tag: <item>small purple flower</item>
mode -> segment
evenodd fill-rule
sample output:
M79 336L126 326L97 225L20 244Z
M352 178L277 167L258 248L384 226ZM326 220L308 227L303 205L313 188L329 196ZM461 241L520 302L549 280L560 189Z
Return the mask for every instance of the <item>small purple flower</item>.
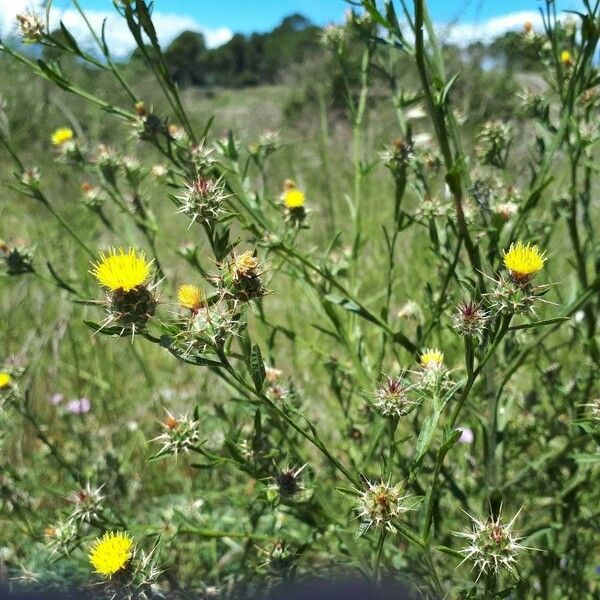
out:
M461 435L459 439L459 442L465 444L470 444L474 441L474 436L473 432L470 428L462 427L457 427L457 430L461 431Z
M63 401L64 397L65 396L61 393L56 392L58 393L53 393L49 398L49 402L53 405L55 406L59 404Z
M84 414L90 411L91 407L91 401L87 398L83 397L76 400L72 400L67 403L66 408L67 411L72 414Z

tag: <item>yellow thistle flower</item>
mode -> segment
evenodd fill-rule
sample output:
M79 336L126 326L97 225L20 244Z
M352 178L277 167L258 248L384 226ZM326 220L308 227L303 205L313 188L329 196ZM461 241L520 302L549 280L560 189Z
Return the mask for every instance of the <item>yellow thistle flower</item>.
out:
M429 370L434 370L439 369L443 367L444 355L440 350L436 349L424 349L421 355L421 365L424 369Z
M133 540L127 533L119 532L107 532L103 537L96 540L93 545L89 554L89 559L91 564L97 573L109 578L114 574L124 568L132 557L133 551Z
M54 146L61 146L67 142L73 139L74 135L73 131L69 128L59 128L53 132L51 137L51 141Z
M4 372L0 372L0 389L3 389L7 388L11 385L12 381L12 377L8 373Z
M543 252L540 251L538 246L529 244L525 245L520 241L512 244L507 252L505 252L503 261L504 265L510 272L513 278L518 282L525 283L543 268L546 259Z
M573 63L573 59L571 54L569 50L563 50L560 55L560 59L562 63L565 67L571 67Z
M178 300L180 307L187 308L195 312L201 308L203 299L202 291L197 286L189 284L184 284L179 287L178 292Z
M151 262L147 261L143 252L137 253L135 249L130 248L126 251L122 248L117 249L110 248L107 255L100 253L100 261L96 263L92 263L92 268L90 272L95 276L99 283L113 291L121 290L127 292L132 290L144 284L147 280L150 274L150 270Z
M303 192L297 188L293 187L295 188L286 189L283 194L282 198L285 206L289 209L295 209L303 207L305 202L305 196Z

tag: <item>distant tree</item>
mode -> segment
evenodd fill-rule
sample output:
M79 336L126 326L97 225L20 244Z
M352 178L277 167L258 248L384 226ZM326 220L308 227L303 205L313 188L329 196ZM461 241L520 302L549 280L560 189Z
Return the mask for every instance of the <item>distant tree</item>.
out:
M488 47L488 55L492 58L499 60L503 63L502 66L512 70L535 70L539 69L539 61L538 54L541 48L541 39L529 40L521 33L512 31L496 38Z
M201 85L205 80L205 75L203 67L203 63L205 59L206 47L204 36L200 33L189 31L185 31L178 36L170 45L164 53L167 64L173 78L179 85Z

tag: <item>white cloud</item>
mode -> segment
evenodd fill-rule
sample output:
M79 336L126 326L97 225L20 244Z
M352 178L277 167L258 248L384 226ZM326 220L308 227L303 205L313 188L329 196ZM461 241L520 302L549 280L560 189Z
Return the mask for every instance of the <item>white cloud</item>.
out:
M234 33L228 28L224 27L211 29L200 24L193 18L183 15L154 11L153 19L161 46L165 47L184 30L196 31L204 34L208 47L216 47L228 41ZM117 58L125 58L135 47L135 43L124 19L115 11L85 10L86 15L90 23L96 32L100 32L103 23L106 19L106 39L112 54ZM50 21L50 29L56 28L61 20L78 41L83 44L91 43L92 39L84 21L78 12L74 8L62 9L52 7ZM29 0L0 0L0 34L6 36L16 31L16 24L15 15L39 6L39 2L33 2Z
M535 11L518 11L476 23L436 24L436 31L440 39L445 42L464 46L476 41L489 42L509 31L522 31L525 23L529 21L539 33L542 29L542 19L540 13Z

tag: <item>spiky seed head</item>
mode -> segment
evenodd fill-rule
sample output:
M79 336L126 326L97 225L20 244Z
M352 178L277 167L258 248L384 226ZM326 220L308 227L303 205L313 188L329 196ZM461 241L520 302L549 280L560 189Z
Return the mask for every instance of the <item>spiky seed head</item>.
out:
M489 317L488 313L477 302L465 301L460 304L457 308L454 317L454 328L460 336L477 338L481 341L484 333L487 321Z
M380 384L377 389L372 403L375 410L385 417L392 417L399 418L411 413L418 404L410 394L412 386L402 374L401 376L394 378L387 377Z
M362 522L365 531L372 527L395 531L394 521L413 508L410 499L410 495L406 491L403 484L399 483L392 485L390 481L367 482L367 488L360 493L358 508L358 517Z
M520 540L513 530L514 523L520 513L518 513L507 523L503 523L500 512L495 517L491 516L484 520L469 515L472 521L472 531L458 532L454 534L468 540L468 546L459 551L466 557L460 564L471 562L473 566L478 572L477 579L487 574L498 575L504 570L513 576L517 576L517 559L519 554L527 548L520 544Z
M30 44L40 41L43 37L45 29L44 22L41 16L34 13L28 13L26 14L17 14L16 16L22 37L23 43Z
M172 454L177 457L179 453L183 452L188 453L201 443L201 421L192 418L185 414L182 414L176 417L167 410L167 415L161 424L163 430L161 434L152 440L162 444L162 448L159 450L158 455Z

